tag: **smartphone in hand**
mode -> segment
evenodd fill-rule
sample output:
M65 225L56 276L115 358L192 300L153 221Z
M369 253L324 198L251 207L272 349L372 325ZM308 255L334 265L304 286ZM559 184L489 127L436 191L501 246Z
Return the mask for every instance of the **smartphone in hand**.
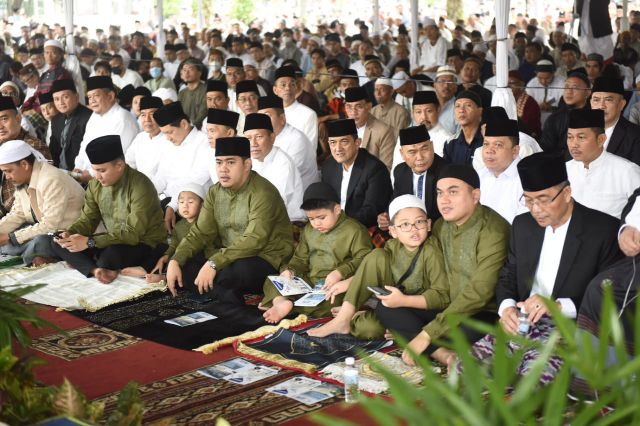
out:
M368 286L367 288L373 293L380 296L385 296L391 294L391 292L390 291L378 286Z

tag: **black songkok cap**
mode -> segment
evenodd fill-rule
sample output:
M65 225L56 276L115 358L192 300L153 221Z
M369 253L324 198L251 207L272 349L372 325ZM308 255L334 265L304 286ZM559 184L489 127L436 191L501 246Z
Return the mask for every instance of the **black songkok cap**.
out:
M581 79L589 88L591 85L591 83L588 77L586 69L583 67L579 67L567 72L567 79L570 78L576 78Z
M568 180L565 160L563 154L540 152L527 156L518 163L517 167L523 190L529 192L535 192L547 189L564 182Z
M327 69L328 70L329 70L334 67L338 67L338 68L342 69L343 67L338 60L334 59L330 59L326 61L325 66Z
M226 62L226 67L234 67L243 68L243 62L241 59L237 58L228 58Z
M68 90L73 91L71 92L77 93L77 91L74 83L73 80L67 79L64 79L60 80L56 80L52 83L50 92L52 95L57 92Z
M330 33L325 36L325 42L334 42L341 43L341 41L340 36L336 33Z
M282 98L275 96L265 96L259 98L258 103L258 110L268 109L269 108L284 109L283 102Z
M414 95L412 104L413 106L420 105L429 104L433 104L440 105L435 91L417 91Z
M163 107L164 105L162 99L158 97L152 96L144 96L140 101L140 110L153 109L158 109Z
M281 67L276 70L275 75L274 82L281 78L285 77L296 78L295 68L290 66L283 66L285 67Z
M604 111L599 109L572 109L569 113L568 128L574 129L589 128L604 128L605 126Z
M169 44L165 44L165 48L164 46L165 51L176 51L175 45Z
M29 50L29 55L40 55L44 53L44 49L39 47L37 47Z
M568 43L563 43L561 47L561 52L568 51L574 51L578 57L579 55L580 57L580 52L579 47L572 43L570 43L566 42Z
M5 96L0 96L0 111L11 110L12 110L16 111L17 109L13 101L13 98Z
M595 79L592 89L592 94L597 92L601 92L616 93L624 96L625 93L624 89L623 80L618 78L610 77L599 77Z
M328 137L337 137L351 135L357 135L357 130L355 120L351 119L341 119L327 122L327 127Z
M53 97L52 92L49 91L49 92L40 93L38 97L39 101L39 104L42 105L53 102Z
M239 113L227 110L217 109L208 109L207 120L207 124L213 124L222 125L226 126L230 128L236 129L239 119Z
M457 48L450 48L452 49L448 49L446 53L446 58L455 57L457 56L461 58L463 57L461 50Z
M153 117L156 122L158 126L162 127L183 119L189 120L187 115L184 112L181 105L181 102L173 102L167 105L165 105L161 108L154 112Z
M94 76L88 78L86 82L87 88L87 93L93 90L97 89L101 89L114 90L113 83L111 77L107 76Z
M121 106L124 105L130 105L132 101L134 94L135 90L133 86L134 85L128 84L122 88L118 94L118 99Z
M438 177L438 180L446 178L453 178L461 180L469 185L473 188L476 189L480 188L480 182L479 177L477 173L474 168L468 165L460 164L449 164L444 167L441 171Z
M485 133L485 136L495 137L499 137L503 136L519 138L519 130L517 120L510 120L506 112L503 107L495 106L490 108L487 114Z
M182 43L177 43L179 44L175 44L174 47L176 52L182 50L188 50L188 48L186 44Z
M133 94L134 98L136 96L151 96L151 92L147 87L143 86L138 86L140 87L135 88Z
M116 135L106 135L92 140L86 147L86 153L91 164L103 164L124 156L120 136Z
M245 116L244 133L250 130L259 129L266 129L273 133L273 129L270 117L268 115L259 113L252 113Z
M207 79L207 87L206 91L209 92L222 92L226 95L228 90L228 86L226 82L227 81L209 79L208 81Z
M357 73L355 70L348 68L349 69L344 69L341 74L341 79L345 78L349 78L357 80L359 80L359 78Z
M317 182L310 185L309 186L304 193L303 198L303 202L300 208L304 210L309 208L309 201L330 201L339 204L340 200L337 194L333 188L329 184L322 182Z
M240 95L242 93L249 92L253 92L259 95L259 92L258 87L255 81L251 80L245 80L238 82L236 85L236 96Z
M244 137L227 137L223 138L218 138L216 141L215 157L228 156L238 156L246 158L250 158L250 143L248 139Z
M410 127L403 129L399 131L400 144L401 146L418 144L430 140L430 136L427 129L423 124L418 126Z
M361 100L365 100L367 102L371 102L368 96L366 89L363 87L351 87L346 89L345 94L345 102L349 103L350 102L357 102Z
M461 99L469 99L474 102L477 106L481 108L483 106L482 103L481 99L478 94L472 91L468 90L465 90L461 92L456 96L456 100Z

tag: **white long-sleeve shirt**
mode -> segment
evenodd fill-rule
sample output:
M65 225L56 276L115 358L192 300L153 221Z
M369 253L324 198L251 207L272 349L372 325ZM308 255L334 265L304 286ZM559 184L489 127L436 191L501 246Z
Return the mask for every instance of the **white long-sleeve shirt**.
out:
M91 164L86 154L86 146L96 138L108 135L119 135L121 139L122 149L125 154L139 131L138 123L131 113L116 103L105 113L101 115L94 112L87 122L85 133L80 148L79 152L75 160L75 167L80 170L86 170L92 173Z
M194 127L179 146L170 142L165 149L158 165L157 171L152 180L158 193L173 198L168 206L177 211L178 197L180 189L184 183L192 182L208 187L210 179L208 165L210 158L210 150L206 135Z
M156 136L152 137L146 132L142 130L134 139L125 155L125 160L128 165L146 175L149 179L153 179L157 171L160 160L164 152L171 143L167 140L162 132L158 133Z
M316 154L312 149L307 137L299 130L287 123L275 140L275 146L282 150L291 157L299 172L304 190L312 183L319 181L319 176L316 158Z
M274 145L271 151L262 162L252 158L252 169L260 175L271 182L278 190L286 206L290 221L305 221L306 217L301 209L303 191L301 178L293 161L286 153Z
M480 203L493 209L511 224L516 215L527 212L527 208L521 204L519 200L523 193L523 191L517 168L517 164L521 158L517 157L506 170L497 177L485 167L479 172L481 194Z
M116 74L112 74L111 77L114 85L115 85L121 89L130 84L135 88L139 87L144 85L144 81L140 75L136 72L126 68L124 76L121 76Z
M620 218L623 209L634 190L640 186L640 167L632 162L604 150L599 157L590 163L588 169L584 167L584 163L573 160L568 161L566 165L573 198L578 202L586 206L603 212L615 217Z
M306 135L310 142L314 153L315 151L316 153L318 141L318 120L316 112L295 100L290 106L284 108L287 123L296 128Z
M419 64L426 69L432 68L438 66L446 65L446 54L449 47L449 43L443 37L439 37L437 40L435 45L431 45L429 39L425 40L421 48L421 52Z

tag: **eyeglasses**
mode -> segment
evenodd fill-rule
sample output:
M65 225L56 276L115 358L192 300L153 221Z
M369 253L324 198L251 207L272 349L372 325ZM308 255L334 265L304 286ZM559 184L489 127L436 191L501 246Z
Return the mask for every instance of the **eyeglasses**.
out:
M399 229L404 232L409 232L414 226L417 230L421 230L426 228L428 224L428 220L426 219L419 219L414 223L404 222L398 225L390 225L392 226Z
M524 206L529 209L536 205L541 208L545 208L555 201L563 191L565 188L569 186L569 183L565 183L554 197L550 198L548 197L544 197L533 200L522 195L519 200L520 204Z

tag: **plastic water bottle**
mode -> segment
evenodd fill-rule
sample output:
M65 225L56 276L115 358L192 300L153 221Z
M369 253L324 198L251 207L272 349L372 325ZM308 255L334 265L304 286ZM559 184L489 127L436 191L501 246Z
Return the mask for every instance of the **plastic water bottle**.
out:
M528 316L524 308L525 307L521 307L519 312L518 315L519 324L518 328L518 332L521 336L525 336L529 332L530 326L529 322L528 321Z
M358 382L358 370L355 364L355 359L352 357L345 358L344 381L345 402L350 403L355 402L359 393Z

